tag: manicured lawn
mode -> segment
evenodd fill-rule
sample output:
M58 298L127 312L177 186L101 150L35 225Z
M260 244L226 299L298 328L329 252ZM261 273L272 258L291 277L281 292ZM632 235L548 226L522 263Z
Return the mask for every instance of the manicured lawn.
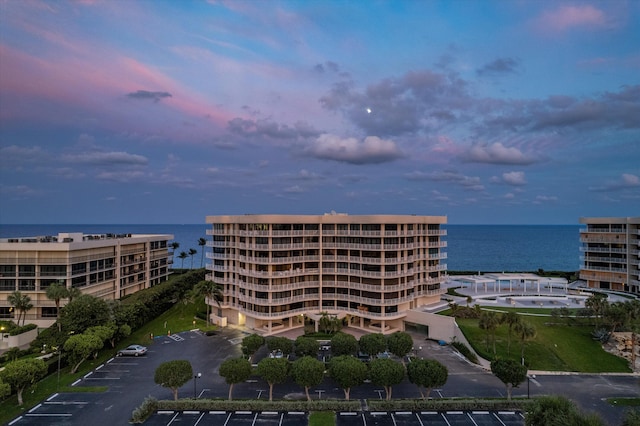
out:
M309 426L335 426L336 422L336 416L334 412L311 412L309 418Z
M524 358L531 370L590 372L631 372L626 360L608 353L602 349L601 344L591 338L592 326L546 325L551 321L551 317L529 316L523 316L523 319L534 325L537 333L535 338L525 343ZM476 352L486 359L493 359L493 349L491 343L488 350L485 341L486 332L478 327L478 319L457 319L458 324ZM496 331L496 352L498 356L511 359L520 360L521 344L514 332L511 337L511 351L507 352L508 340L507 325L500 325Z
M4 424L28 410L59 390L66 392L104 392L107 387L70 387L72 383L113 356L118 348L122 348L134 343L150 346L154 342L149 338L152 332L155 336L165 334L169 329L173 333L199 328L204 331L215 328L215 326L208 327L205 320L196 319L195 327L193 323L195 313L204 308L204 300L198 303L186 305L176 305L157 318L136 331L130 336L116 344L116 348L112 348L108 345L100 351L98 358L85 361L76 374L69 374L70 367L61 368L59 387L56 373L47 377L28 389L23 394L24 406L17 406L17 398L15 394L0 403L0 424Z

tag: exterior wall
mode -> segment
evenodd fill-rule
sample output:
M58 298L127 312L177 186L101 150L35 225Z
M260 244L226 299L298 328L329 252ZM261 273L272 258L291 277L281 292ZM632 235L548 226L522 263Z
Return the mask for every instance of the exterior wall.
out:
M627 218L581 218L579 222L587 225L586 229L581 230L580 236L582 256L582 262L580 270L580 278L585 281L589 287L629 292L640 295L640 217L631 217Z
M55 282L64 282L67 288L77 288L83 293L109 300L114 300L167 280L172 261L167 242L172 239L174 235L142 235L120 234L85 235L81 233L61 233L55 236L0 239L0 319L17 318L19 314L14 312L7 298L15 289L30 297L33 308L26 313L26 323L34 323L40 326L48 326L54 322L56 317L55 303L46 297L46 287Z
M443 216L408 216L382 215L350 216L343 213L309 216L277 215L209 216L205 221L213 226L207 233L213 237L208 244L213 250L206 256L213 261L207 264L208 278L222 286L224 299L221 304L228 323L242 325L269 334L281 329L302 326L303 318L316 318L322 312L343 318L350 326L387 333L404 329L402 320L410 309L439 300L442 293L441 284L446 265L442 261L446 258L444 237L447 233L440 227L447 222Z

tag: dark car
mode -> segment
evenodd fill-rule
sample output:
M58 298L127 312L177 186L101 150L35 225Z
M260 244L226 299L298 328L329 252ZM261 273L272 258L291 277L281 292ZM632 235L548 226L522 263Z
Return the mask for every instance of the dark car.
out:
M127 347L118 351L117 355L120 356L141 356L146 354L147 352L147 348L143 346L139 345L131 345Z

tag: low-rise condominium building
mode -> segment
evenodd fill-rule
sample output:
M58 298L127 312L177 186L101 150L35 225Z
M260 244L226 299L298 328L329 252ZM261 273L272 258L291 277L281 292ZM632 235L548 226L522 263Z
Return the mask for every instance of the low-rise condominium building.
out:
M18 315L8 300L11 293L18 291L29 297L33 306L26 314L26 323L34 323L40 326L49 326L54 322L57 314L55 303L46 296L46 288L57 281L69 288L77 288L84 294L88 294L107 300L114 300L168 280L172 258L168 242L173 239L173 235L91 234L75 233L60 233L56 236L8 238L0 239L0 319L17 319ZM62 306L68 301L62 300Z

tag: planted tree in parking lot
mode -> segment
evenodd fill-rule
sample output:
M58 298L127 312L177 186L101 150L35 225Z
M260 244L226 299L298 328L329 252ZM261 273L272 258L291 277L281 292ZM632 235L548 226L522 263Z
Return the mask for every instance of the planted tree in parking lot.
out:
M370 355L372 357L379 353L384 352L387 348L387 343L386 339L384 335L380 333L374 333L370 334L367 334L360 337L359 344L360 351Z
M413 346L413 339L408 333L404 332L396 332L387 337L387 345L390 352L395 355L402 359L403 364L404 362L404 357L412 350Z
M347 355L343 355L331 359L329 366L329 371L331 376L339 385L343 390L345 395L345 399L349 401L350 391L351 387L361 384L367 376L368 370L366 365L353 356Z
M292 377L297 384L304 387L308 402L311 401L309 390L310 387L319 385L323 381L325 367L323 362L309 356L305 356L298 359L292 364L291 373Z
M371 381L376 385L384 387L386 395L386 400L390 400L392 393L392 386L398 384L403 380L405 372L404 366L400 363L387 358L375 359L369 365L369 372Z
M512 387L517 386L525 380L527 376L527 367L513 360L509 359L497 359L492 361L490 366L493 374L505 384L507 392L507 399L510 400L511 396Z
M254 354L265 342L264 337L257 334L251 334L251 335L244 337L242 341L242 350L245 355L250 356Z
M331 342L331 347L332 355L336 356L345 355L352 355L356 352L358 347L358 343L355 337L349 334L341 332L338 332L332 337Z
M25 389L34 384L45 376L47 372L47 368L44 361L40 359L31 358L29 359L21 359L8 363L0 374L2 381L10 385L16 392L19 406L23 404L23 400L22 396Z
M272 401L272 393L274 385L283 382L287 379L289 370L289 361L284 358L263 358L258 364L256 371L256 373L266 381L269 385L269 401Z
M247 359L241 358L226 359L220 366L219 371L220 376L224 377L227 384L229 384L229 392L228 399L232 400L233 385L237 383L241 383L247 380L252 375L252 368L251 364Z
M154 380L157 385L169 388L173 391L174 400L178 400L178 390L181 387L193 378L193 370L189 360L172 360L160 364L155 371Z
M268 349L271 351L279 350L283 352L283 354L287 355L292 353L293 345L293 341L285 337L269 337L266 341Z
M300 357L307 356L316 356L319 350L319 344L317 340L313 338L303 336L299 336L295 341L295 352L296 356Z
M446 367L436 360L422 359L416 359L407 366L407 372L410 382L417 386L423 399L428 399L431 391L433 388L442 386L446 383L448 376L448 371ZM423 393L423 388L427 391Z
M104 342L97 334L80 334L69 337L64 344L64 351L68 354L68 358L72 366L71 373L75 373L81 364L83 362L98 351L104 346Z

